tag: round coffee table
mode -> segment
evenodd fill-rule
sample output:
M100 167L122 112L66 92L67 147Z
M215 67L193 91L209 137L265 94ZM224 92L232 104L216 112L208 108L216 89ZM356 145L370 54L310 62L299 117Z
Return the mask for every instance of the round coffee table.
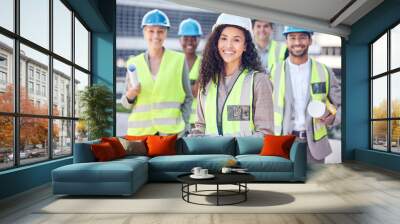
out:
M182 199L187 202L190 203L202 205L217 205L217 206L238 204L247 200L247 193L249 190L246 184L255 180L255 178L253 175L246 173L231 173L225 174L219 173L213 174L215 177L211 179L194 179L190 177L191 173L186 174L178 175L177 180L182 183ZM216 204L206 204L194 202L190 200L190 196L216 197ZM233 196L240 196L239 200L229 203L225 203L221 202L221 197L231 197ZM216 190L198 190L196 185L216 185ZM220 189L220 185L234 185L238 186L237 190L228 190ZM194 186L192 185L196 186L194 191L190 191L190 186ZM210 192L214 192L216 194L205 194Z

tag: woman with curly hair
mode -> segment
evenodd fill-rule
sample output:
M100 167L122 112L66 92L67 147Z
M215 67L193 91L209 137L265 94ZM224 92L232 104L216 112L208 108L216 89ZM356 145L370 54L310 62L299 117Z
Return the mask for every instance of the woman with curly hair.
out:
M273 119L272 86L260 63L255 47L252 41L251 28L251 19L227 14L221 14L218 18L203 52L203 59L200 70L200 91L198 95L198 103L197 111L198 119L192 132L192 134L243 136L269 134L273 134Z

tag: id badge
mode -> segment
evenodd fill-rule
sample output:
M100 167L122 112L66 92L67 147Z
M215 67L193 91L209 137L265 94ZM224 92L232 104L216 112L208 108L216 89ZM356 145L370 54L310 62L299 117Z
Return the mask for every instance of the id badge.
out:
M317 82L319 83L314 83L312 84L312 88L313 94L325 94L326 92L326 82Z
M250 119L250 106L248 105L227 105L228 117L228 121L249 121Z

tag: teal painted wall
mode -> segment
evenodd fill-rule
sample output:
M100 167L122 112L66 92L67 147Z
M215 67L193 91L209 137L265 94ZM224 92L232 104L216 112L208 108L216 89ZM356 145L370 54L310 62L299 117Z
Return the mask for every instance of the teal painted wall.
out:
M85 1L79 0L66 0L71 6L80 16L89 27L92 32L92 36L91 40L92 46L91 58L92 82L95 83L104 83L113 90L115 97L115 89L114 85L115 75L114 67L115 49L115 10L116 8L114 0L105 1L99 0L89 0ZM72 163L72 156L64 159L49 161L43 163L26 166L10 170L0 172L0 199L22 192L47 183L51 181L51 171L56 168L62 166ZM110 127L110 133L114 130Z
M387 169L389 169L395 171L400 172L400 164L399 166L400 159L400 155L395 155L391 153L381 152L377 151L371 152L371 150L361 149L356 149L355 152L355 160L363 162L373 166L381 167Z
M51 181L51 171L56 168L62 166L67 165L72 163L72 157L64 158L64 159L49 161L40 164L36 164L15 169L0 172L0 180L1 186L0 195L0 199L25 191L38 186L42 185Z
M348 40L344 42L345 62L344 72L345 76L345 84L344 82L345 94L344 103L346 108L344 121L345 126L343 142L343 149L344 159L352 159L394 170L398 170L400 162L400 157L394 155L389 159L388 155L382 156L382 153L369 150L369 131L370 127L369 120L369 48L368 44L393 25L400 22L400 0L386 0L376 8L365 16L352 26L352 30Z
M91 40L92 42L92 53L91 51L92 59L92 83L99 83L103 84L107 86L112 90L115 103L116 89L114 84L116 77L115 68L116 42L115 44L116 36L115 20L116 18L116 1L100 1L98 5L99 10L103 16L109 28L111 29L107 32L93 32ZM110 135L115 135L115 125L109 129ZM114 115L111 119L114 121L116 120L115 115L115 105L110 109L114 110Z

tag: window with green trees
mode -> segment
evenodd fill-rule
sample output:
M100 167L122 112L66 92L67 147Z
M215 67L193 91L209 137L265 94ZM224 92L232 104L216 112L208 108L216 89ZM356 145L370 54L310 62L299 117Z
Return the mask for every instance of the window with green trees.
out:
M371 114L370 118L371 130L371 149L396 153L400 153L400 73L400 23L388 30L374 41L370 44L371 68L370 84L371 88L370 92L371 96Z

